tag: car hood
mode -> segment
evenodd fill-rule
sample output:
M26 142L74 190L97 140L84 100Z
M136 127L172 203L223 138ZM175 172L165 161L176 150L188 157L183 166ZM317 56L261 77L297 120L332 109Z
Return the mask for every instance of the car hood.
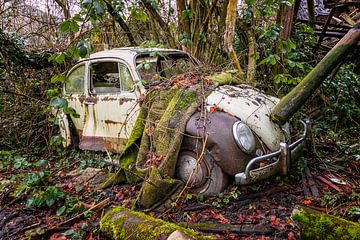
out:
M228 85L219 87L207 97L207 107L209 108L214 106L218 109L233 115L240 119L243 122L247 124L271 151L275 151L279 149L280 142L284 142L289 132L288 123L281 127L270 120L270 113L274 106L279 102L278 98L266 95L258 89L246 85L230 86Z

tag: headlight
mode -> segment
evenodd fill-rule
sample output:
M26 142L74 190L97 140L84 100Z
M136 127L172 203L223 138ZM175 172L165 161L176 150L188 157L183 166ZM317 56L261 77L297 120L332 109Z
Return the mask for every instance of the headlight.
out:
M240 121L238 121L234 123L233 128L233 135L236 142L240 149L246 153L250 153L254 151L255 149L255 138L250 128L245 124Z

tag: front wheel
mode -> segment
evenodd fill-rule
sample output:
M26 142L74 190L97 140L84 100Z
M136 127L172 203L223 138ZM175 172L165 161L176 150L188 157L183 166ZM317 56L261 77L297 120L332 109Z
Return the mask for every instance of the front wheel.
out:
M176 170L178 178L186 183L190 187L192 192L200 193L206 195L213 195L222 192L226 188L228 184L228 180L229 176L223 172L221 168L216 164L210 152L206 148L202 154L202 143L199 139L184 137L182 145L179 154Z

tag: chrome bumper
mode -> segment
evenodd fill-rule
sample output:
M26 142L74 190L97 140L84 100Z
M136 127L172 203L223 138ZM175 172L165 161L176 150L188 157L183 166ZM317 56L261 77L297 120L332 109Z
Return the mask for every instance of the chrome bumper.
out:
M290 165L291 155L293 155L301 149L305 139L307 135L308 131L307 130L309 122L310 121L306 120L301 122L304 127L304 131L302 137L290 144L284 143L280 143L280 149L272 153L257 157L250 160L246 167L245 172L242 172L235 175L235 180L237 184L242 185L247 185L267 178L278 173L282 175L286 175L289 171ZM278 157L276 161L272 163L262 167L254 169L254 165L262 161L269 159L275 158Z

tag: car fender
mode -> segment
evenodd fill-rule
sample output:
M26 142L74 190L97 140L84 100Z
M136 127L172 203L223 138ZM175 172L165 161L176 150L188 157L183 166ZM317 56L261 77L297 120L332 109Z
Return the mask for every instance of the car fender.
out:
M280 126L271 121L270 116L271 111L275 105L279 102L279 99L265 94L259 90L244 84L236 86L230 86L228 85L219 87L208 96L206 103L208 108L215 107L236 117L249 126L252 130L266 145L271 151L275 151L279 149L280 142L284 142L289 133L288 123L280 127Z

